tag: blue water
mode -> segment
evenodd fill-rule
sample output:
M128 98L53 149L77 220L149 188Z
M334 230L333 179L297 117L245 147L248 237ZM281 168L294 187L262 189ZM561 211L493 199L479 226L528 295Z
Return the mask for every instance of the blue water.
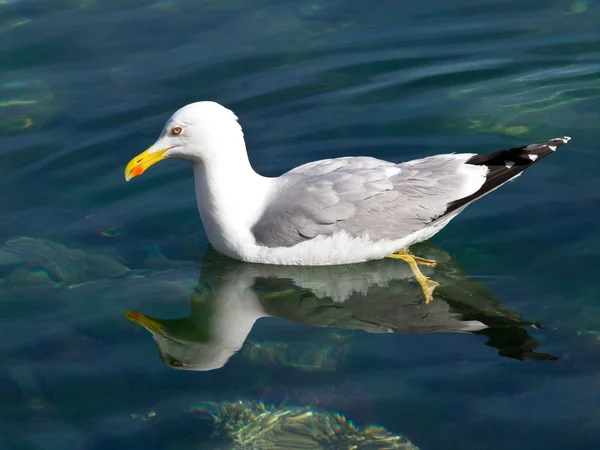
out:
M0 0L0 449L129 449L252 448L231 443L230 436L213 436L213 418L202 405L261 402L287 408L307 406L327 414L340 413L360 427L376 424L424 449L593 449L600 443L600 196L598 129L600 117L600 3L595 0L438 0L429 2L367 1L181 0ZM432 303L424 305L418 286L402 262L388 260L347 268L307 270L246 265L221 257L209 248L196 210L191 168L180 160L161 163L128 184L122 174L127 161L154 142L169 115L184 103L214 99L234 110L243 126L253 167L271 177L312 159L365 154L397 162L447 152L488 152L569 134L573 141L520 177L471 206L432 240L414 251L440 263L426 273L441 284ZM154 337L139 324L147 319L161 326L163 336Z

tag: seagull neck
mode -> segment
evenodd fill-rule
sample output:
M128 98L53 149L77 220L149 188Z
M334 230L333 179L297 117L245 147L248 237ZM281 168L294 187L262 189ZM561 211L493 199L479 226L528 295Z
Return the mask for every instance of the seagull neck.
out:
M243 259L244 249L255 242L251 229L264 210L266 201L275 179L263 177L255 172L251 166L244 145L240 151L232 155L230 150L221 152L209 160L194 164L194 170L196 193L198 208L205 230L212 245L223 254L239 259Z

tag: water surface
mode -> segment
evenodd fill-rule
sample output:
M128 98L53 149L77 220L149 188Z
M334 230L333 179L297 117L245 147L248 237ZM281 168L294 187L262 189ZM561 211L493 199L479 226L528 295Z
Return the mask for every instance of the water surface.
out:
M600 4L596 0L492 1L457 0L424 2L318 0L300 1L0 0L0 399L0 449L128 449L237 448L228 435L213 436L215 411L228 402L256 402L344 415L363 431L375 424L423 449L591 449L600 441L600 323L598 265L600 254L598 124L600 120ZM427 273L441 283L434 302L425 306L407 268L392 260L344 268L298 269L246 265L222 258L209 248L195 206L191 168L181 161L164 162L127 185L123 178L124 164L154 141L169 115L183 104L214 99L234 110L243 126L253 167L271 177L313 159L364 154L396 161L449 152L486 152L569 134L573 141L516 180L468 208L433 240L414 250L441 262ZM139 324L164 326L156 338Z

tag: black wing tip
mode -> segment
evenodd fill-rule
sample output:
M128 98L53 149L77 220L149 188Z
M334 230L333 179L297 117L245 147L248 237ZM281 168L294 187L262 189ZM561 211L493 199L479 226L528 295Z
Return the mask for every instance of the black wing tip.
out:
M572 138L568 136L559 137L553 138L547 141L532 144L516 149L511 149L515 157L519 158L528 158L531 162L535 162L538 157L543 157L553 153L559 148L568 143Z
M559 137L553 138L545 142L541 142L533 144L523 147L523 150L527 150L525 151L536 149L543 147L548 147L551 151L555 151L557 148L561 147L566 144L572 139L568 136Z
M466 162L467 164L478 165L485 165L489 167L502 166L506 164L508 168L512 167L515 163L522 166L527 166L534 162L539 158L549 155L570 141L572 137L566 136L561 136L546 141L531 144L520 147L505 149L489 154L479 154L474 156Z
M482 166L486 166L488 170L484 184L477 192L469 196L450 203L442 216L458 209L479 198L519 175L525 170L530 167L537 161L553 153L572 139L568 136L563 136L554 138L544 142L540 142L520 147L505 149L489 154L481 154L475 155L465 162L466 164Z
M561 136L563 137L559 137L551 139L550 142L559 141L561 141L563 145L569 142L572 138L569 136Z

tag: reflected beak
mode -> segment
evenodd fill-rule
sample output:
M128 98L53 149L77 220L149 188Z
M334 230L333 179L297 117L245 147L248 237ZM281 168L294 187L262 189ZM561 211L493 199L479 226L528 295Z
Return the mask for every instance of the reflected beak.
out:
M146 316L140 312L127 309L125 313L125 317L129 320L140 325L145 328L152 333L156 333L165 338L169 338L165 334L162 326L157 320L150 318Z
M127 165L125 169L125 178L127 182L131 179L144 173L147 168L166 158L164 155L171 147L150 153L151 147L146 150L131 160Z

